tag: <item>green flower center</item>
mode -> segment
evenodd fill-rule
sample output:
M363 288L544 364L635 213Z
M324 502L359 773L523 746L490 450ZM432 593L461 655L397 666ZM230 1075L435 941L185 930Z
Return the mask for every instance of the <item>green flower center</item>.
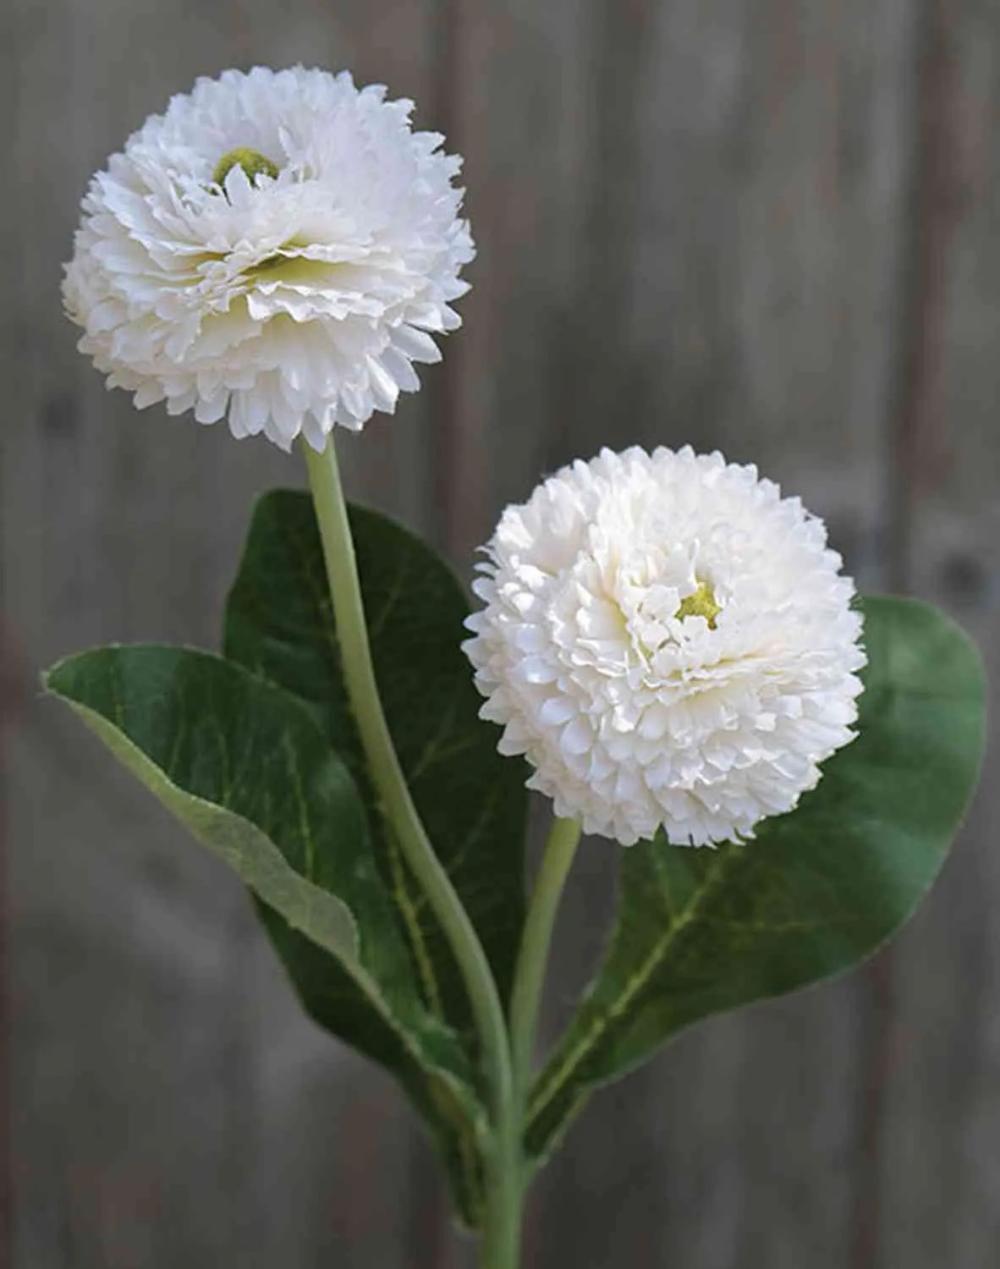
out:
M716 618L721 611L721 606L717 603L713 589L707 582L700 582L696 590L684 598L676 612L675 617L682 620L688 617L699 616L705 619L710 629L716 629Z
M228 151L218 162L213 172L212 179L215 184L222 185L226 177L233 167L240 166L246 174L251 184L255 184L258 175L264 174L273 179L279 175L279 167L270 159L252 148L239 147Z

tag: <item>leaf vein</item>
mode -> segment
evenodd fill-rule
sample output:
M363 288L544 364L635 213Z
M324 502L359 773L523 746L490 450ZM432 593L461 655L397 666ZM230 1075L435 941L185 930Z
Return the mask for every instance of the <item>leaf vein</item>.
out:
M539 1088L530 1107L529 1122L535 1121L560 1092L600 1039L622 1016L645 987L682 932L690 925L720 878L725 876L726 866L734 857L731 853L721 853L705 878L702 885L659 939L655 942L644 960L633 974L618 997L606 1008L599 1012L586 1032L570 1049L552 1073Z

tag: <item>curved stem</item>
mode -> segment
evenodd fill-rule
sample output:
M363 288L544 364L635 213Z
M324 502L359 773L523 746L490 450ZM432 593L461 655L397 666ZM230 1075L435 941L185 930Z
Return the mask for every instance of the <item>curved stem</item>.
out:
M371 655L355 554L332 436L322 454L303 444L334 611L344 679L374 786L402 851L448 939L468 991L491 1090L494 1134L492 1156L488 1161L487 1263L491 1269L516 1269L519 1216L522 1190L520 1174L520 1130L514 1098L509 1044L501 1000L486 955L451 880L435 854L413 802L393 744L379 696Z
M528 1093L539 1011L554 923L564 885L580 839L581 827L577 820L555 819L547 840L528 912L513 984L510 1013L510 1026L515 1097L520 1117Z

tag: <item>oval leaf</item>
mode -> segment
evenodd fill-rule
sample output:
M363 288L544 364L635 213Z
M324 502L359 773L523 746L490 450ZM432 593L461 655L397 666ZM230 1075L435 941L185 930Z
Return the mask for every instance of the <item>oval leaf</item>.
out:
M432 842L474 924L504 996L509 988L523 920L523 847L527 801L524 765L497 755L497 729L477 718L481 702L461 648L468 603L450 569L419 539L376 512L351 507L350 514L377 681L389 726L410 790ZM346 696L319 535L308 495L276 490L258 501L242 565L226 608L225 654L277 683L309 704L356 780L367 805L377 858L411 951L413 964L428 1008L468 1036L473 1022L464 985L442 931L410 874L379 811Z
M258 897L270 934L280 949L293 948L303 1000L321 1023L396 1074L429 1119L447 1155L463 1212L473 1220L479 1183L476 1141L486 1123L461 1044L422 1005L397 919L371 850L365 809L353 779L303 705L284 691L219 658L189 650L157 646L96 649L60 662L45 676L46 689L69 703L110 749L205 846L225 860Z
M527 1142L531 1155L543 1158L593 1086L616 1078L646 1058L681 1028L712 1014L793 989L846 970L867 957L910 916L941 867L976 781L984 739L984 685L979 655L963 633L938 611L916 601L871 597L863 602L868 658L857 739L828 760L821 780L792 813L766 821L749 844L705 850L672 847L661 839L631 847L623 855L618 917L606 960L571 1027L538 1080L530 1102Z

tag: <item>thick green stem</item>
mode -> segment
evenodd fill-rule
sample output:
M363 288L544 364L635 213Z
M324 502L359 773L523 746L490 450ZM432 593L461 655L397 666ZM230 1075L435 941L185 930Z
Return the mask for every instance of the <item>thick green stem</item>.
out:
M580 839L581 827L577 820L555 819L547 840L528 912L515 974L511 1000L510 1019L514 1087L518 1118L522 1118L531 1078L537 1023L554 924L564 885Z
M488 1269L516 1269L518 1262L519 1224L522 1195L520 1129L513 1089L510 1050L502 1004L488 961L465 909L429 841L411 797L384 715L373 668L354 548L332 437L322 454L303 444L329 583L346 687L375 789L398 844L450 943L470 998L492 1095L493 1138L487 1165L487 1214L483 1260Z
M509 1026L512 1061L514 1113L511 1120L517 1127L517 1138L507 1144L506 1153L511 1168L515 1169L516 1183L491 1209L486 1230L484 1265L489 1269L516 1269L519 1263L518 1253L523 1200L530 1178L521 1141L532 1074L532 1066L539 1013L554 926L562 893L582 832L578 820L555 819L546 843L526 918L514 978L510 1007Z
M487 1170L488 1189L485 1220L481 1248L482 1269L519 1269L523 1204L525 1188L522 1172L521 1129L519 1120L511 1117L508 1126L509 1132L497 1140L497 1156Z

